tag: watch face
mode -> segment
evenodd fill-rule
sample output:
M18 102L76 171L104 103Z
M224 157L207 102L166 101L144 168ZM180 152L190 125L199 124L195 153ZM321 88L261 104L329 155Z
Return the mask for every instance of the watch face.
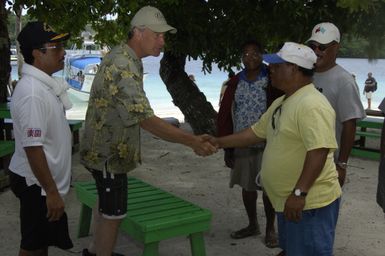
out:
M295 189L294 193L296 196L300 196L301 194L301 190L299 189Z

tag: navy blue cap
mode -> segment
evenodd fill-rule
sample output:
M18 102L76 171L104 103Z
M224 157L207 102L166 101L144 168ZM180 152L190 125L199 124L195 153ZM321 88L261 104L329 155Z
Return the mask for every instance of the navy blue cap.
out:
M38 21L28 22L24 28L22 29L17 38L21 48L28 48L35 49L41 46L46 43L51 43L65 41L70 37L70 33L58 33L54 32L52 28L45 23Z

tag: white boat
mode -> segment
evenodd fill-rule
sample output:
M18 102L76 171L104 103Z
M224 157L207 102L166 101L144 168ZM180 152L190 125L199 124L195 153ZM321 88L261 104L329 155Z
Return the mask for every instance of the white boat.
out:
M99 67L101 60L102 54L82 54L80 55L74 55L67 57L64 70L65 78L70 87L69 92L72 95L80 101L88 101L93 80Z
M69 94L73 96L78 101L87 102L89 99L92 83L100 64L103 53L101 46L95 43L92 36L90 32L84 30L81 35L82 39L82 44L79 49L75 43L70 49L66 50L66 57L64 69L64 77L70 87Z
M10 57L11 62L14 62L18 60L18 56L16 48L11 48L10 51L11 52Z
M84 54L80 55L73 55L66 58L64 70L64 77L70 87L69 94L76 98L77 101L87 102L89 99L92 84L95 76L100 64L102 56L101 54ZM146 78L147 74L148 73L144 73L143 80Z

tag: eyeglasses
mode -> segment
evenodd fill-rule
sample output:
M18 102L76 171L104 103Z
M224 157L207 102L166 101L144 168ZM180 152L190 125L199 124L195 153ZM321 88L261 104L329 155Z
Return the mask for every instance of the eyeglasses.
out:
M55 45L47 46L40 48L39 49L39 50L54 49L58 51L63 49L65 48L65 44L63 43L62 43Z
M328 44L319 44L311 42L307 44L314 52L318 47L319 50L323 52L330 47L336 44L335 42L332 42Z
M272 120L272 127L275 132L277 126L276 125L278 122L279 116L281 115L282 109L282 104L281 104L273 111ZM277 118L277 123L276 121Z

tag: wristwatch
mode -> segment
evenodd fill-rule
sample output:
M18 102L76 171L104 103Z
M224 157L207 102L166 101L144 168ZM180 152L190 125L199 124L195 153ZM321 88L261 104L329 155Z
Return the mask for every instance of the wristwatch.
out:
M347 163L346 162L338 161L336 164L338 167L344 170L348 169L347 168Z
M300 196L305 197L307 196L307 192L300 191L302 190L298 188L294 188L296 189L293 189L292 193L296 196L298 197Z

